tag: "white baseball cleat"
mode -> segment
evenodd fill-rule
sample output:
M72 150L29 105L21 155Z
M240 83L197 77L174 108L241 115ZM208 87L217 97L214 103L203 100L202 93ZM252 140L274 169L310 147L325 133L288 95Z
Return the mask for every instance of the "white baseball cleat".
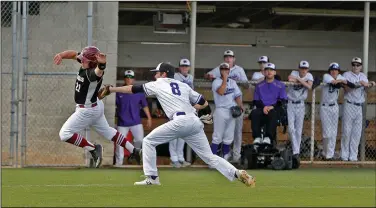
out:
M159 177L158 177L154 180L150 177L149 176L147 177L142 181L133 183L135 184L133 185L161 185L161 183L159 181Z
M247 186L252 187L252 188L255 187L256 183L256 178L250 175L244 170L239 170L239 175L238 179Z
M187 167L191 166L191 163L190 163L186 161L179 161L179 162L181 165L181 167Z
M253 144L260 144L261 143L261 139L262 138L258 137L254 139L256 140L253 141Z

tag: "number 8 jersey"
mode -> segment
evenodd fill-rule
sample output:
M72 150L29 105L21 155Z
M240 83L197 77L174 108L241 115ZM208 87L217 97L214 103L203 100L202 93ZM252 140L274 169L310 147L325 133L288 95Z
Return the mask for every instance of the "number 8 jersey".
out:
M144 91L147 96L151 96L155 95L160 103L166 115L170 119L172 119L173 115L178 112L184 112L187 114L193 113L194 114L196 113L196 109L191 104L197 104L201 97L201 95L195 91L191 89L189 85L174 79L168 78L159 78L155 81L143 84Z
M75 93L74 97L77 104L81 104L86 105L91 104L97 102L97 98L98 92L102 84L102 77L98 77L95 73L95 68L91 69L84 69L81 67L78 72L75 84ZM79 60L76 61L80 62Z

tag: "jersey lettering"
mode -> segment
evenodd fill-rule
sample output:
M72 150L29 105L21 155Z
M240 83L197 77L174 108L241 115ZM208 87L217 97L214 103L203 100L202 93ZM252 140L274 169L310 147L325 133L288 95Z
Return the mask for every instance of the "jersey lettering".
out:
M80 92L81 87L81 83L80 85L77 81L76 84L75 90L78 92Z

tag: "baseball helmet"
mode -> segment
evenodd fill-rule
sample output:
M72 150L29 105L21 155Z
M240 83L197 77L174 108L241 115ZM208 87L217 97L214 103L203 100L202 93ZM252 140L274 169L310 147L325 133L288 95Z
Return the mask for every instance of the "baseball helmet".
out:
M331 70L336 70L340 71L340 65L338 63L334 62L330 64L328 70L329 73Z
M96 55L99 53L100 53L100 51L97 47L93 46L88 46L84 48L83 48L81 52L78 56L77 58L83 62L89 62L89 68L95 68L97 65Z

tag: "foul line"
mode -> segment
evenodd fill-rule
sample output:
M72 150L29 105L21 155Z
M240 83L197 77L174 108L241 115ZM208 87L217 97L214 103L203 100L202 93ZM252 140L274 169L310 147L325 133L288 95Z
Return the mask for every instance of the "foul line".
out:
M35 185L30 184L28 185L2 185L2 188L14 188L21 187L19 188L39 187L124 187L135 186L132 184L49 184ZM257 188L281 188L302 189L328 189L326 188L333 189L376 189L376 186L268 186L258 185Z

